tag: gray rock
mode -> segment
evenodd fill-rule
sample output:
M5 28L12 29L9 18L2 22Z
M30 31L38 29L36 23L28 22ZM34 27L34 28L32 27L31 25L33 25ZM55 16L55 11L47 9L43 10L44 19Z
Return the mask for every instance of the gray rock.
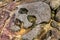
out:
M40 34L42 29L41 26L42 25L38 25L30 31L24 35L23 34L22 39L27 40L25 39L30 40L31 40L35 37Z
M33 3L26 4L20 5L18 6L18 10L21 8L26 8L28 11L26 15L27 16L28 15L32 15L36 16L37 20L36 19L36 24L38 24L42 22L49 22L51 17L51 11L49 5L43 2L35 2ZM18 19L22 19L24 22L27 27L27 23L29 22L25 23L27 20L27 18L23 18L25 19L21 18L19 17L21 17L23 16L18 17L20 18ZM24 15L24 17L25 17L25 16ZM26 20L26 21L25 22L25 20ZM30 22L30 24L31 24L31 23ZM29 25L29 24L28 23L28 25Z
M27 28L33 24L31 23L27 20L27 15L25 14L20 14L19 17L16 17L24 23L24 27Z
M60 11L58 11L56 15L55 20L58 22L60 22Z
M58 26L57 22L55 21L51 21L50 25L55 28Z
M60 29L60 27L56 21L52 21L50 25L54 28L58 29L59 31Z
M50 2L50 6L53 7L51 8L55 10L56 9L60 6L60 0L51 0Z
M11 26L10 29L11 31L16 32L20 30L20 27L15 25L13 26Z

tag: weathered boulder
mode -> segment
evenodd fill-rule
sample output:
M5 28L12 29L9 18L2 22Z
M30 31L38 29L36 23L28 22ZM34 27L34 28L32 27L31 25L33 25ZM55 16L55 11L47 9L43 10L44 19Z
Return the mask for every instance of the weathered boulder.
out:
M28 15L33 15L37 18L36 23L37 24L41 23L42 22L49 22L51 17L51 11L49 5L43 2L36 2L27 4L20 5L19 4L18 9L16 13L16 17L22 21L24 22L24 26L27 27L31 26L33 24L29 22L27 18ZM22 8L24 8L29 11L26 11L26 13L27 14L23 13L23 15L21 11L19 14L19 10ZM23 11L24 13L25 12L24 9Z

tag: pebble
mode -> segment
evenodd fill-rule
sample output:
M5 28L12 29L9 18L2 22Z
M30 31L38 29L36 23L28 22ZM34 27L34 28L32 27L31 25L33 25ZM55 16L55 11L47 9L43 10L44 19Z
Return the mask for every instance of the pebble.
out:
M55 21L51 21L50 25L55 28L58 26L57 22Z
M55 17L55 20L58 22L60 22L60 11L58 11Z
M51 0L50 3L51 8L55 10L56 9L60 6L60 0Z
M56 21L52 21L50 25L54 28L55 28L60 31L60 27Z

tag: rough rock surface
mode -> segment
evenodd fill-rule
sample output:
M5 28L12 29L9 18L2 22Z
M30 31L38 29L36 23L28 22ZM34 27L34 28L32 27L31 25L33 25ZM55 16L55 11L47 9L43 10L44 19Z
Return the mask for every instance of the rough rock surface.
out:
M23 21L25 29L26 28L27 28L33 24L31 23L27 20L27 15L25 14L20 14L19 17L16 18L21 19L19 20Z
M0 3L2 3L2 7L0 4L1 8L0 6L0 40L37 40L35 39L40 40L40 39L43 40L60 40L60 24L59 26L60 23L57 22L60 22L60 14L59 10L60 10L59 6L60 4L60 0L10 0L11 1L8 0L3 0L5 1ZM16 6L18 6L17 8L17 12L16 9L15 10ZM47 24L44 22L49 22ZM7 2L9 1L9 3ZM6 1L6 5L5 3ZM40 25L41 24L43 25ZM26 28L28 29L25 29Z
M54 28L50 30L43 36L42 40L43 39L44 40L59 40L60 36L60 34L58 30Z
M54 9L58 8L60 5L60 0L51 0L50 2L50 6Z
M59 26L58 25L56 21L52 21L50 25L55 28L55 27Z
M31 22L30 24L27 18L27 15L33 15L37 18L36 23L37 24L41 23L42 22L49 22L51 17L51 11L49 5L43 2L35 2L33 3L26 4L20 5L18 6L18 10L21 8L26 8L28 10L27 14L20 14L20 16L17 10L16 15L16 17L22 21L24 22L24 26L26 26L26 27L31 25ZM29 24L28 25L28 23L29 23Z
M21 0L25 2L23 3L28 3L37 2L41 1L46 3L50 3L50 0Z
M13 26L11 26L10 29L11 30L14 32L16 32L20 30L20 27L15 25Z
M58 11L56 15L55 20L58 22L60 22L60 11Z
M60 33L57 29L53 29L51 30L52 32L52 36L57 39L60 39Z
M22 36L22 39L27 40L25 39L30 40L31 40L35 37L40 34L41 30L42 30L41 25L36 25L38 26L34 26L36 27L34 28L26 34Z
M52 27L57 29L60 30L60 27L56 21L51 21L51 24L50 24Z

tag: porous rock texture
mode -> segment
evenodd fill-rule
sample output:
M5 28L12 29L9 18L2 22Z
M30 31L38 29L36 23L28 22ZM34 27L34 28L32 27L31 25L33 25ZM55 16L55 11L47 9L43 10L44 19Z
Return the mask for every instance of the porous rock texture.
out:
M49 22L51 17L51 11L49 5L43 2L33 2L35 3L31 3L20 5L18 6L18 10L21 8L26 8L28 10L27 14L19 14L17 10L16 15L16 17L22 21L24 22L24 26L26 26L26 27L31 25L32 24L28 21L27 16L29 15L33 15L37 18L36 23L37 24L44 22Z

